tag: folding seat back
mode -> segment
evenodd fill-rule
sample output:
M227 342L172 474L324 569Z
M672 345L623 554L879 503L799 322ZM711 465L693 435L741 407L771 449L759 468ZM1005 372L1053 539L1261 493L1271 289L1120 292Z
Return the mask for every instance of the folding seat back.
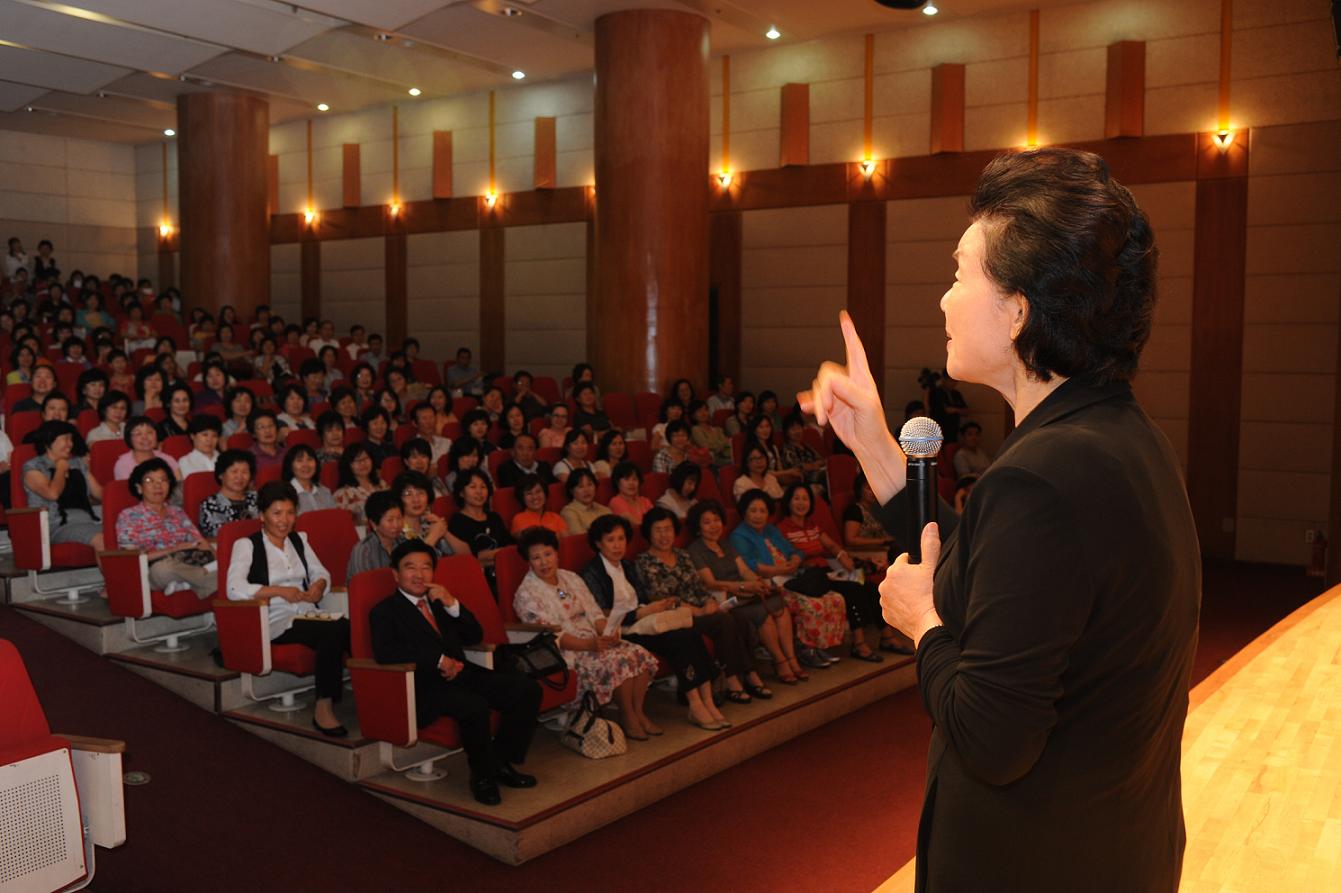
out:
M721 468L718 473L718 489L720 501L727 506L733 506L736 500L733 491L734 485L738 475L737 467L733 465Z
M491 506L503 521L505 526L510 530L513 518L524 508L517 502L513 487L506 487L494 491Z
M253 488L258 489L266 484L280 479L282 472L282 466L279 464L270 464L259 469L256 474L254 479Z
M495 578L497 586L499 609L504 623L512 623L518 621L513 606L513 599L517 589L529 570L529 564L520 554L516 545L510 545L498 551L495 555Z
M505 399L510 399L512 394L513 386L513 382L511 377L506 375L499 375L492 380L490 386L499 388L503 393Z
M645 476L652 471L652 455L649 442L645 440L626 440L627 450L627 460L633 462Z
M532 383L532 387L535 392L547 405L561 401L561 395L558 384L552 376L534 376Z
M306 445L315 450L320 448L321 443L319 434L314 429L290 429L286 435L284 441L286 448L298 445Z
M434 386L441 385L443 380L439 368L435 362L425 359L417 359L412 363L411 370L414 380Z
M827 456L829 452L829 445L825 440L823 432L807 425L803 430L802 434L803 442L809 446L822 456Z
M12 407L32 394L32 388L30 383L23 382L9 384L5 387L4 396L4 400L6 411L12 415Z
M547 500L547 507L552 511L558 512L569 502L564 483L556 482L548 485Z
M747 433L743 431L731 436L732 464L738 467L742 461Z
M22 443L25 437L41 425L42 421L40 410L27 410L22 412L10 413L5 420L5 430L10 439L11 443L16 444Z
M183 497L183 508L188 516L194 523L199 524L201 503L210 496L218 492L219 486L212 472L200 471L187 475L181 485Z
M595 501L603 505L609 505L611 500L617 492L614 482L608 477L599 477L597 480L597 487Z
M831 493L832 499L830 505L830 515L839 534L836 540L840 545L844 544L844 539L842 535L845 529L844 514L853 503L854 495L850 491L846 493Z
M711 418L711 424L716 427L720 428L724 428L727 420L734 414L734 410L729 408L724 408L713 412Z
M348 558L359 541L351 512L345 509L335 508L301 513L297 519L296 530L307 534L309 542L320 560L330 573L332 587L345 587Z
M122 455L130 451L129 447L121 440L98 441L90 447L89 460L89 469L95 479L104 486L114 479L114 467Z
M379 473L382 479L390 485L402 472L404 468L401 458L397 455L386 457L382 462L379 469Z
M641 491L644 496L654 503L663 495L669 484L669 474L662 472L651 472L644 475Z
M445 495L434 499L431 508L432 512L447 521L457 512L458 506L454 497L450 495Z
M694 496L700 500L714 499L721 501L721 492L715 470L711 466L701 468L701 472L699 484Z
M500 611L479 562L471 555L454 555L439 559L435 573L435 582L445 587L455 598L459 599L481 624L484 634L483 642L496 645L508 643L508 639Z
M661 395L653 392L640 392L634 396L637 418L640 426L650 430L658 421L662 399Z
M261 521L257 519L244 519L226 523L218 532L216 543L216 553L218 565L218 594L221 599L227 598L227 573L234 545L237 540L250 536L261 529Z
M552 466L563 458L563 454L561 448L557 447L547 447L538 449L536 454L538 461L542 462L548 465Z
M373 659L372 639L368 619L369 612L382 600L396 591L395 577L391 568L379 568L357 574L348 581L348 603L351 638L350 645L351 657L357 659Z
M418 436L418 429L414 424L408 423L401 423L395 430L394 437L397 448L403 447L404 443L414 437Z
M116 531L116 520L121 511L138 504L139 500L132 496L129 487L129 482L125 480L110 481L103 489L103 500L101 508L103 531L104 549L119 549Z
M842 453L829 456L826 460L828 483L827 489L829 493L852 492L854 482L859 470L855 457Z
M160 443L161 450L174 458L179 460L193 450L193 444L189 435L171 435Z
M460 397L454 397L452 401L452 412L458 419L463 418L465 414L478 406L478 401L473 396L464 396Z
M319 476L320 484L333 492L339 487L339 463L335 461L327 461L321 465Z
M560 567L578 574L595 557L595 553L590 544L586 533L566 535L560 538L559 559Z
M827 534L841 549L844 541L841 530L841 525L835 521L835 516L832 508L826 500L811 487L814 504L814 508L811 518L819 527L821 531Z
M97 413L91 409L84 409L79 412L76 418L75 424L81 436L87 438L89 432L100 424L100 419Z
M491 479L496 479L498 468L505 462L510 459L512 454L511 450L498 449L490 452L486 459L487 469Z
M231 449L238 449L246 451L251 451L254 445L254 439L248 431L240 430L229 436L227 443L227 447Z
M634 398L628 394L615 392L604 395L603 404L604 410L614 426L626 431L631 429L640 427Z
M77 386L79 377L85 369L82 365L61 360L55 364L56 377L59 390L73 400L78 393Z

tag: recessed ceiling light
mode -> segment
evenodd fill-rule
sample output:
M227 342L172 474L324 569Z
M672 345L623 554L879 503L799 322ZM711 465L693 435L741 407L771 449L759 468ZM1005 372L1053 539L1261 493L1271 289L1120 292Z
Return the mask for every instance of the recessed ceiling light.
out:
M524 79L526 76L525 72L518 70L514 70L512 73L512 78L518 80Z
M380 32L375 35L375 39L380 42L386 42L392 39L390 34L382 32Z
M523 15L523 10L509 6L504 6L501 10L501 15L508 17L518 17Z
M922 14L929 16L936 16L940 10L935 4L936 3L928 1L922 8Z
M769 30L765 34L766 37L771 40L776 40L780 38L781 33L775 26L770 26Z
M170 128L166 128L163 132L165 136L170 137L175 136L176 133L174 129Z
M420 95L422 91L416 87L411 87L408 91L409 95L416 97Z
M280 62L281 58L279 55L272 55L267 58L272 63L276 63Z
M324 112L329 110L329 105L323 102L316 105L318 111Z

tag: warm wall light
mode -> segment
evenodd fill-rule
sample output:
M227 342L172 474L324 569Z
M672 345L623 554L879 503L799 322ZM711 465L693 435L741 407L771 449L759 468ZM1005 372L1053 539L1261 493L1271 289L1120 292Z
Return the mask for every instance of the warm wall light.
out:
M1213 135L1213 140L1219 151L1223 153L1228 151L1233 144L1235 137L1234 131L1226 128L1218 131Z
M173 234L173 226L169 221L165 220L160 223L158 228L159 234L161 239L167 239Z
M717 176L718 183L723 190L728 189L731 187L733 180L733 173L729 170L722 170Z
M936 16L940 10L935 4L934 2L927 2L922 8L922 14L929 16Z
M780 39L781 33L776 26L771 26L765 34L766 38L770 40L775 40Z
M304 210L303 216L305 224L309 226L313 225L317 219L317 213L313 208L309 207Z
M491 209L496 206L498 199L498 193L491 191L484 195L486 206Z
M390 216L394 218L398 217L402 210L402 206L398 199L393 199L390 203L388 208Z
M872 159L868 158L863 160L859 163L859 167L863 176L869 178L873 175L877 167L877 162Z

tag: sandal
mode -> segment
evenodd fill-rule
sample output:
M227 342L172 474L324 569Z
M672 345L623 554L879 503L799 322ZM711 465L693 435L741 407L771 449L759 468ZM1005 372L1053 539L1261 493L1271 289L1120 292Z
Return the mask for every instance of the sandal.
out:
M751 696L756 699L765 700L769 700L773 698L774 694L772 690L762 685L755 685L746 681L744 684L744 690Z
M811 676L809 673L802 669L799 661L795 658L789 659L790 663L794 665L793 671L794 677L800 681L806 681L810 680Z
M775 669L775 674L780 682L786 685L796 685L801 681L801 677L795 673L789 672L788 675L783 675L779 669L782 667L790 668L790 662L786 660L782 661L773 661Z
M746 704L751 703L753 699L750 692L743 690L728 690L725 694L726 700L732 703L741 704Z

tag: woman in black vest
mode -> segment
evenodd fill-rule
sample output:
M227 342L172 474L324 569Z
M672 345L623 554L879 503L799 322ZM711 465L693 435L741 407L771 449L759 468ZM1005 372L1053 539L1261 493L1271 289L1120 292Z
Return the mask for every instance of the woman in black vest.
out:
M269 602L269 633L273 645L297 644L312 648L316 652L315 673L316 704L313 724L321 733L333 737L344 737L349 733L334 714L333 703L340 700L342 691L343 659L349 649L350 633L347 619L317 619L319 603L330 587L330 575L309 543L306 534L294 531L298 498L292 486L279 480L262 486L257 498L263 530L234 544L227 576L227 595L230 600L258 599Z

